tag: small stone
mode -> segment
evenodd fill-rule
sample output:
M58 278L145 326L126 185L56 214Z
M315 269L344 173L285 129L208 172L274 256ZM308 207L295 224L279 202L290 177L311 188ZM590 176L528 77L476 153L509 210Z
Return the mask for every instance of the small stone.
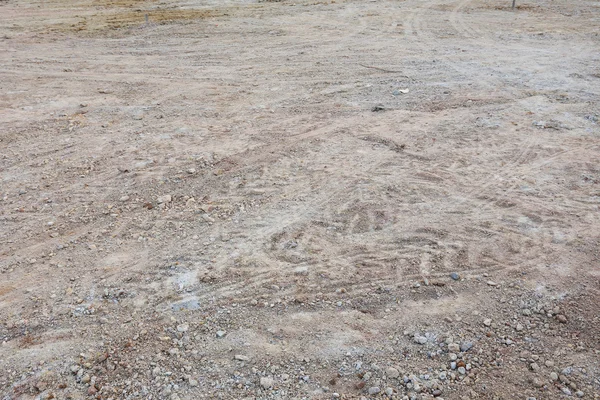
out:
M545 363L546 366L550 368L554 367L555 363L551 360L546 360Z
M460 348L461 352L466 352L470 350L473 346L473 343L471 342L463 342L462 344L461 342Z
M124 196L123 196L119 199L121 202L125 202L129 200L130 198L130 197L126 195Z
M530 364L530 369L535 372L539 371L540 369L539 365L535 362Z
M432 393L434 397L438 397L441 396L442 392L440 389L437 389L432 392Z
M91 379L91 377L87 374L83 376L81 380L82 383L89 383Z
M177 328L178 332L182 332L183 333L188 331L189 327L189 325L187 324L180 324L182 325L178 325Z
M76 374L79 370L80 369L79 365L72 365L70 368L71 372L74 374Z
M449 353L449 357L450 361L456 361L458 357L457 358L457 354L453 353Z
M260 384L264 389L268 389L272 387L274 383L273 378L269 377L261 377L260 380Z
M466 374L466 370L465 367L459 367L458 370L459 374L464 375Z
M491 326L492 322L492 320L490 319L485 319L483 322L483 324L487 327Z
M584 396L584 392L580 390L576 392L576 395L581 398L582 397Z
M300 275L304 276L308 275L309 270L307 266L299 266L301 267L296 267L294 270L294 274L296 275Z
M558 314L557 319L560 323L566 324L567 322L567 318L563 315L559 315Z
M531 310L527 309L524 309L521 311L522 315L526 316L530 316L532 314Z
M487 283L486 281L487 285L492 286L497 286L498 284L496 282L492 281L487 281Z
M390 367L386 369L386 374L388 378L392 378L392 379L400 377L399 376L399 372L396 368Z
M460 275L458 273L454 272L450 274L450 277L454 280L458 280L460 279Z
M531 381L532 385L537 388L539 388L544 386L544 382L537 378L533 378Z
M413 339L414 341L415 342L419 344L423 344L427 343L427 338L425 336L415 335Z
M198 386L198 381L192 378L189 378L188 382L190 386L194 387Z
M374 387L369 387L368 392L369 395L374 395L380 393L380 388L376 386L372 386Z
M394 393L393 388L389 387L385 389L385 394L389 397L391 397L393 394Z
M550 379L553 381L557 381L558 379L558 374L555 372L551 372L550 375Z
M218 338L222 338L226 336L226 331L225 331L220 330L216 332L216 337Z
M564 394L568 396L571 396L572 394L571 390L566 387L562 387L561 389Z
M168 203L170 203L172 200L172 196L170 195L165 195L158 197L158 199L157 200L159 204Z
M238 354L234 356L234 359L240 361L249 361L250 358L247 356Z
M456 343L449 343L447 347L449 352L456 353L458 353L460 350L460 346Z
M524 328L522 324L517 324L515 329L520 332L521 330L522 332Z

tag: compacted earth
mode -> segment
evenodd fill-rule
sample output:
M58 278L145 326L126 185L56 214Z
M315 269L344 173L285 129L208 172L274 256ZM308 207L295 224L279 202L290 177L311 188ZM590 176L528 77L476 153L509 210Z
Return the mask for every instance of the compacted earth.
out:
M600 399L600 2L590 0L518 0L514 11L509 0L0 0L0 399L18 399L558 399Z

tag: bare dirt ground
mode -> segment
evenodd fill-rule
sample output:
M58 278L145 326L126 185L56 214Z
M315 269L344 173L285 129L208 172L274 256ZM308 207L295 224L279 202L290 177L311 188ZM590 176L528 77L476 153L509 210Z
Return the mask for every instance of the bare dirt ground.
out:
M0 0L0 394L2 399L199 399L298 399L363 398L525 399L600 398L600 3L596 1L520 1L513 12L508 0L305 1L257 2L248 1Z

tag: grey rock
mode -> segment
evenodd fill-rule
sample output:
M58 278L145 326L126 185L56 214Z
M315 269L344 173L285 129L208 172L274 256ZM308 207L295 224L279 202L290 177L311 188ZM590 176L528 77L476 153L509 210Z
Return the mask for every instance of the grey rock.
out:
M250 358L247 356L238 354L234 356L234 359L240 361L249 361Z
M222 338L226 336L226 331L225 331L220 330L216 332L216 337L218 338Z
M158 197L158 199L157 200L159 204L165 203L169 203L173 200L172 199L171 195L165 195Z
M458 280L460 279L460 275L458 273L454 272L450 274L450 277L454 280Z
M260 380L260 385L265 389L271 388L272 387L274 383L273 378L269 377L261 377Z
M459 374L464 375L466 374L466 369L463 367L459 367L458 370Z
M413 339L414 341L415 342L419 344L423 344L427 343L427 338L425 336L415 335Z
M473 347L473 343L471 342L464 342L460 344L460 349L462 352L466 352L468 351Z
M399 376L399 372L396 368L390 367L386 369L386 374L388 378L398 378Z
M456 353L458 353L460 350L460 346L458 344L454 343L449 343L447 347L449 352Z
M539 365L535 362L530 364L530 369L535 372L539 371L540 369Z
M380 393L380 391L381 391L379 387L373 386L374 387L369 387L368 392L369 395L374 395Z

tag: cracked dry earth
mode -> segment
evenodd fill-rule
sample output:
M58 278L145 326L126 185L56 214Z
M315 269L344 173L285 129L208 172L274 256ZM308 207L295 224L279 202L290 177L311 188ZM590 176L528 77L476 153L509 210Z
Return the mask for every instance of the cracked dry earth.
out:
M291 1L0 0L0 399L13 399L524 399L600 399L600 36L600 4L596 1L520 1L513 12L507 0Z

